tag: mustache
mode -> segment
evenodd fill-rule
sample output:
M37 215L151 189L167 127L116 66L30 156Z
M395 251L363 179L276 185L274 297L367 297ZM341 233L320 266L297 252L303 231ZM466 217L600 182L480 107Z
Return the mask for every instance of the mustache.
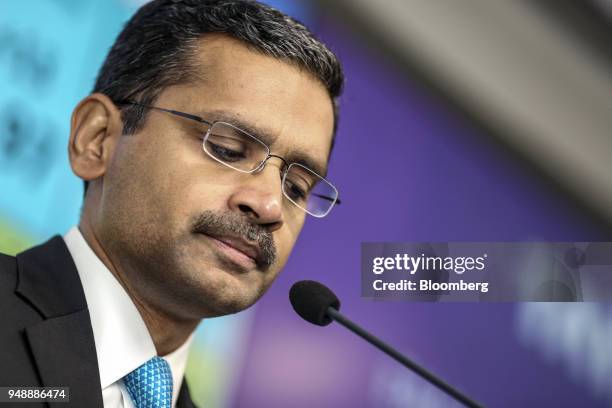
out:
M276 261L277 255L277 251L272 234L259 225L254 224L244 217L232 212L217 212L208 210L201 213L193 219L193 232L205 234L214 237L230 236L243 239L258 247L260 255L256 261L258 266L263 270L267 269Z

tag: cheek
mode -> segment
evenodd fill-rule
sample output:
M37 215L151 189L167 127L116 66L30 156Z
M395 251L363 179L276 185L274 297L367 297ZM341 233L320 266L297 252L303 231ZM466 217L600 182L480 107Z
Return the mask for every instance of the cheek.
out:
M226 211L229 198L231 191L231 184L227 182L223 183L219 181L219 177L211 177L211 174L206 175L183 174L183 188L178 196L181 215L188 218L196 216L207 210L220 211Z
M212 197L220 195L224 182L206 161L200 143L179 134L165 134L163 137L155 134L141 134L139 142L130 147L131 152L125 152L116 159L123 174L119 177L125 181L126 176L135 181L135 188L142 196L150 196L152 201L161 207L179 209L191 203L200 208Z
M183 137L178 139L178 145L168 146L166 150L158 152L160 159L151 170L159 179L160 189L171 199L178 203L178 209L192 213L186 215L192 215L203 210L227 210L227 203L232 190L236 188L241 174L234 171L230 171L207 157L201 146L201 141L196 138Z
M103 204L105 208L105 212L121 218L121 222L127 223L154 224L163 224L167 227L180 201L185 185L180 181L184 178L180 164L180 152L173 146L166 144L153 134L142 133L134 135L122 136L124 140L119 145L104 177L103 188Z

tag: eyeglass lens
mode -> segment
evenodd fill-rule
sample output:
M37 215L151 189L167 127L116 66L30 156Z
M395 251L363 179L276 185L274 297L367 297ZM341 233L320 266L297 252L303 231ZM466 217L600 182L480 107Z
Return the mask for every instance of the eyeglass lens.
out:
M268 147L258 139L236 127L224 122L215 122L208 132L203 144L205 152L214 159L223 164L236 170L247 173L255 172L269 156L270 152ZM333 185L310 169L300 164L293 163L288 166L284 174L282 188L284 195L297 206L315 217L323 217L331 210L338 196L338 192Z

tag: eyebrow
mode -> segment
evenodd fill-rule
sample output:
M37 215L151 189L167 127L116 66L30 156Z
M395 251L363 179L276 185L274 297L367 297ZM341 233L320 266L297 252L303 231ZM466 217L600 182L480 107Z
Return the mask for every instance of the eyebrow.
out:
M212 111L202 111L197 114L203 119L210 122L226 122L237 127L255 137L271 148L278 138L263 128L254 125L242 119L236 114L223 110L214 110ZM289 163L295 163L309 168L322 177L327 178L327 166L323 167L316 162L311 156L303 152L298 151L294 151L287 154L284 158Z

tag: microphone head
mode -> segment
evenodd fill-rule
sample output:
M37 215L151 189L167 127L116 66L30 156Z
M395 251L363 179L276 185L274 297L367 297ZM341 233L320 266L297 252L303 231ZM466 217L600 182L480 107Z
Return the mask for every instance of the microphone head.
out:
M291 288L289 294L290 301L295 311L304 319L309 322L321 326L326 326L333 320L327 316L326 312L329 306L339 310L340 306L340 302L336 295L328 288L324 285L318 282L310 280L304 280L295 283Z

